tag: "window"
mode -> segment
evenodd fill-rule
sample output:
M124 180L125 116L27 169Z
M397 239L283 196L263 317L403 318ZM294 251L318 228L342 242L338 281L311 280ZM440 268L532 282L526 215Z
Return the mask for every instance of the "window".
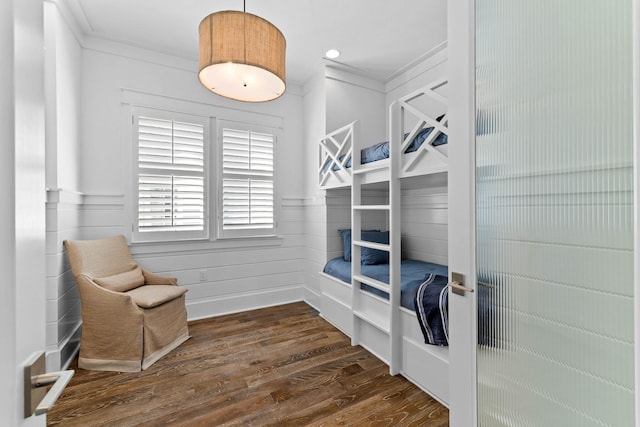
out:
M221 123L222 159L220 217L219 231L220 237L232 237L270 235L275 234L274 193L274 155L275 131L268 129L255 130L237 123Z
M134 223L134 241L149 241L207 238L207 212L205 162L205 143L208 133L208 119L195 116L187 116L159 111L140 111L134 117L134 134L136 150L135 162L137 218Z

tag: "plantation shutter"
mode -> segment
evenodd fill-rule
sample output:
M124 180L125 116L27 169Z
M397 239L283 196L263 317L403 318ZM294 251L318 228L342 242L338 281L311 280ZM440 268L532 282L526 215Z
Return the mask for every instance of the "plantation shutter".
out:
M274 215L274 135L272 134L233 129L223 128L222 133L223 146L222 151L222 230L273 229L275 224Z
M137 165L138 191L137 232L142 233L163 232L167 241L172 239L165 234L169 232L183 235L179 238L196 237L204 237L206 212L205 207L204 144L205 129L203 124L139 116L137 122L137 136L138 148Z

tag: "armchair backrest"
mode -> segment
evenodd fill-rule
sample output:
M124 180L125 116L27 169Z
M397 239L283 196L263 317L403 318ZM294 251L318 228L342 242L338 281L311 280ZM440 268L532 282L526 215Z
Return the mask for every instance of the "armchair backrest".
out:
M67 251L72 271L76 277L80 274L85 274L90 277L103 277L115 275L126 271L130 271L135 262L132 257L127 244L125 237L121 235L105 239L91 240L64 241L64 245Z

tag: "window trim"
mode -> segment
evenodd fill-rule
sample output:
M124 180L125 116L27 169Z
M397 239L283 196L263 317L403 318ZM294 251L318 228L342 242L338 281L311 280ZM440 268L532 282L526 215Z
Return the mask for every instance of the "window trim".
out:
M222 240L227 239L247 238L276 237L278 234L278 226L279 210L277 180L277 146L280 135L280 128L273 126L269 126L239 121L219 119L216 126L216 138L217 144L216 151L217 157L216 168L216 180L217 202L216 217L217 237ZM223 224L223 168L223 129L229 128L241 131L247 131L259 133L269 134L273 136L273 174L271 178L273 185L273 227L259 227L253 228L225 230Z
M208 240L210 233L210 213L212 208L210 201L211 182L210 175L210 156L211 134L210 117L196 114L144 107L132 106L131 114L132 168L131 180L132 202L131 243L161 242L172 242L202 240ZM203 126L203 170L202 174L204 186L203 195L204 218L203 225L203 230L193 231L153 231L141 232L138 228L139 195L138 190L140 172L138 160L139 145L138 140L139 116L150 118L197 124Z

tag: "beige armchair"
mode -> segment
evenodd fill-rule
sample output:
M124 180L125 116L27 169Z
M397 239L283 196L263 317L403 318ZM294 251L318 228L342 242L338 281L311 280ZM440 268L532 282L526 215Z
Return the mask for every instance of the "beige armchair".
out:
M76 279L81 301L82 328L78 366L83 369L111 371L136 372L147 368L189 338L185 302L186 288L178 286L175 278L156 275L142 268L133 261L124 235L100 240L64 241L72 271Z

